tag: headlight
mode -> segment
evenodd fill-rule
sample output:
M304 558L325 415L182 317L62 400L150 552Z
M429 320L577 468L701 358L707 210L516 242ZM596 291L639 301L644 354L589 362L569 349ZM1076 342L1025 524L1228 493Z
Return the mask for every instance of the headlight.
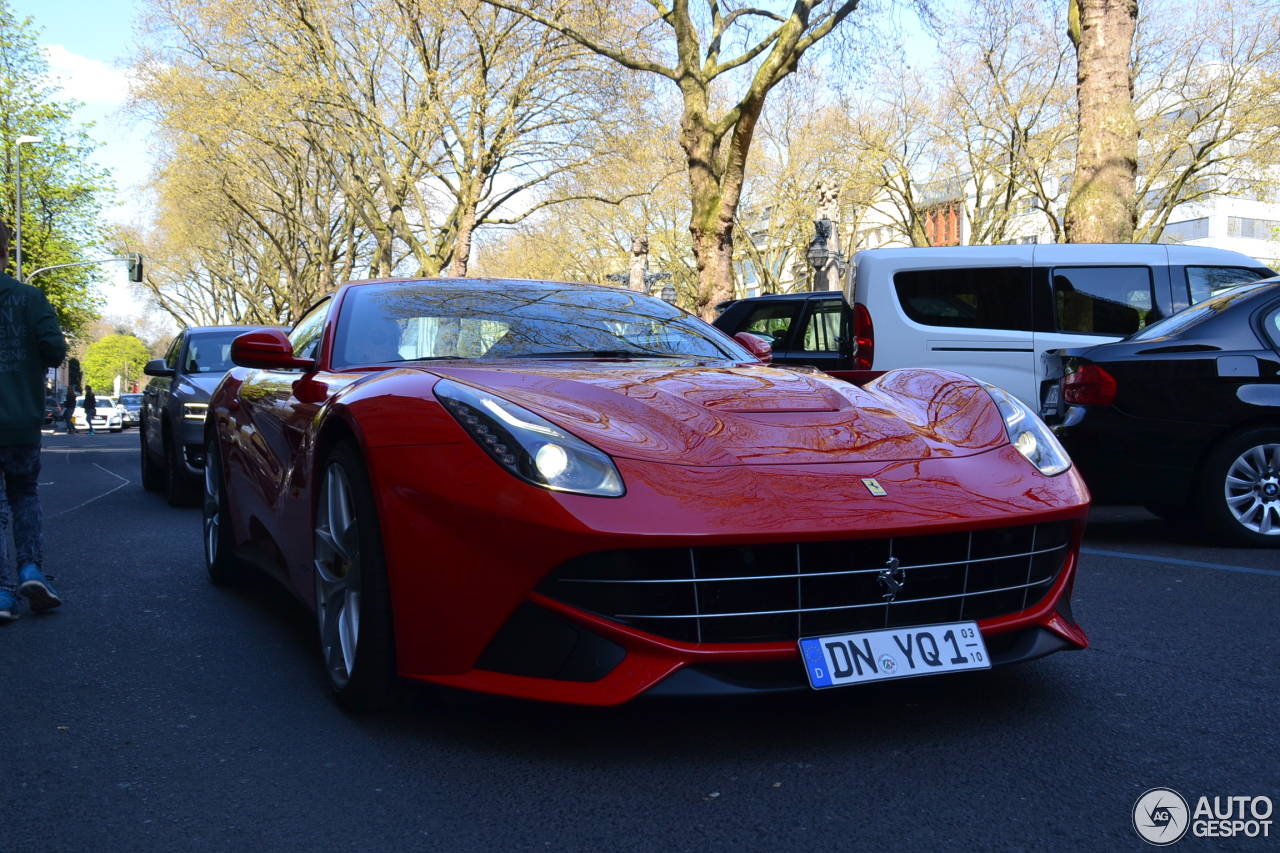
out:
M441 380L434 388L435 395L470 436L500 465L521 480L546 489L596 496L618 497L626 493L619 472L606 454L533 413L496 396L447 380Z
M204 403L183 403L183 414L185 419L199 420L201 421L205 420L208 404Z
M982 383L997 406L1003 418L1009 440L1040 472L1048 476L1059 474L1071 468L1071 461L1067 453L1050 430L1031 409L1020 400L1002 389L992 385Z

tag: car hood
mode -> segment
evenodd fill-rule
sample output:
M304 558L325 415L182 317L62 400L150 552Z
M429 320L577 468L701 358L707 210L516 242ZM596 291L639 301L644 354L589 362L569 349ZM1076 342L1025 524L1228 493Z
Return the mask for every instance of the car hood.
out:
M172 392L184 400L190 402L200 402L207 401L223 377L224 373L212 373L210 374L184 374L177 379L172 388Z
M707 466L735 464L809 464L829 462L885 461L971 455L1008 443L1002 419L987 393L970 378L944 371L899 369L861 388L806 369L675 364L633 364L551 365L544 363L518 367L432 367L430 372L490 391L539 414L616 457Z

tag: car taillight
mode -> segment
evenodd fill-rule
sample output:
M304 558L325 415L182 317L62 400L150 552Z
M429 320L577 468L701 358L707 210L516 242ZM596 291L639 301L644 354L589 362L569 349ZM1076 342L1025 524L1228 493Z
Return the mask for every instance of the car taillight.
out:
M872 369L874 358L874 330L870 313L865 304L857 303L854 307L854 334L856 346L854 357L853 370L868 370Z
M1086 364L1073 369L1069 368L1063 380L1063 398L1068 403L1084 405L1109 406L1114 402L1117 390L1116 380L1097 364Z

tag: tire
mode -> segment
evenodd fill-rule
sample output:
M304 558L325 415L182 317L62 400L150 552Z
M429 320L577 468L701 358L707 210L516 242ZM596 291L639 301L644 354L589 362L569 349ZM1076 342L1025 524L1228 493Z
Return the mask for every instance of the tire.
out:
M322 659L337 703L348 711L378 711L398 706L403 690L396 672L390 593L382 539L374 495L361 455L353 443L339 444L325 461L315 515L315 561L316 609Z
M1263 426L1227 438L1214 448L1206 458L1201 484L1202 506L1205 519L1211 530L1224 540L1237 546L1280 547L1280 428Z
M143 488L148 491L160 491L164 486L165 475L162 469L158 467L151 457L148 446L147 430L143 427L139 430L141 450L141 480Z
M165 498L171 507L187 507L196 505L198 498L196 491L184 476L185 465L181 457L182 448L167 435L165 445L166 464L164 476Z
M217 586L233 585L244 578L244 565L234 554L234 546L228 509L229 503L220 461L220 455L216 439L211 439L207 445L202 506L205 562L210 581Z

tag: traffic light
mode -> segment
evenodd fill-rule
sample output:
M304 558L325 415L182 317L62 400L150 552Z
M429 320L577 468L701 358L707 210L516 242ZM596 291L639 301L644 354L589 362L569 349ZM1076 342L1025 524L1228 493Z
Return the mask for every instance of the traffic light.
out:
M133 253L128 257L127 264L128 278L130 282L139 283L143 281L143 256L139 253Z

